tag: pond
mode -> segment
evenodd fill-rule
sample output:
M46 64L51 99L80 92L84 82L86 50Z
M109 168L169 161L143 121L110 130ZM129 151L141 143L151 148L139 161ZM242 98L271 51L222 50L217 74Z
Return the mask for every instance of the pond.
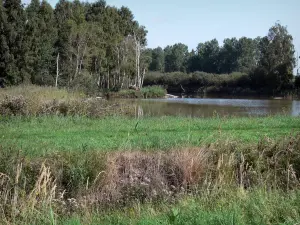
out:
M210 117L218 115L223 116L265 116L278 114L282 114L296 116L300 116L300 100L268 99L250 99L204 98L177 98L175 99L158 99L128 100L123 100L135 106L136 116L177 116L200 117Z

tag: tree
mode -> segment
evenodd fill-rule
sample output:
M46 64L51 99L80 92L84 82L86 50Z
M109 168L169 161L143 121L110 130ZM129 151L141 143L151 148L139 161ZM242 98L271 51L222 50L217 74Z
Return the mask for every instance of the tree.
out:
M168 46L164 49L165 57L165 72L171 72L180 71L185 72L187 68L187 62L189 53L188 50L188 46L181 43L178 43L172 46Z
M85 19L85 10L86 10L83 4L78 1L80 0L75 0L73 4L72 5L72 13L71 17L68 21L68 23L71 29L69 39L70 37L70 44L71 44L70 48L72 60L73 74L70 75L70 84L75 78L76 80L77 76L81 74L84 64L83 62L87 53L88 44L89 38L89 33L88 31L89 27Z
M260 54L259 67L265 71L265 75L267 78L268 86L274 91L281 91L289 86L293 78L293 69L295 65L294 49L293 40L292 36L288 33L287 28L283 26L277 23L270 28L267 36L261 39L260 44Z
M118 11L120 17L119 26L120 32L123 36L127 36L131 34L132 34L132 30L135 23L134 22L134 17L132 13L129 8L122 6Z
M219 69L219 55L220 49L218 41L215 39L211 40L204 43L200 43L197 48L197 52L199 57L200 65L201 70L208 73L218 73Z
M20 0L5 0L1 6L1 11L5 13L1 14L1 52L2 54L0 64L2 76L3 76L8 84L17 84L28 81L29 77L26 68L25 55L27 51L26 40L24 35L25 31L25 27L27 19Z
M228 73L228 74L238 70L238 60L240 51L239 50L239 43L237 39L236 38L232 38L230 39L228 38L224 40L222 48L220 49L219 56L219 72L222 73Z
M151 50L151 55L152 61L149 66L149 70L152 71L157 71L164 72L164 51L161 47L157 47L157 48Z
M3 6L3 2L4 1L0 0L0 79L2 82L0 83L4 83L4 78L6 78L7 80L6 68L9 58L9 49L7 41L6 32L6 26L8 26L7 21L6 9Z
M141 89L143 85L145 73L145 71L148 65L144 64L145 65L141 66L141 56L144 51L145 51L146 41L146 36L147 32L144 26L140 27L139 27L138 23L135 23L135 25L133 33L133 38L135 46L136 60L135 58L136 66L136 71L135 86L139 89Z
M28 39L27 37L27 41L30 46L29 50L27 54L28 63L28 67L30 68L31 79L32 83L41 84L54 85L54 78L53 74L55 69L55 50L54 45L56 41L57 37L57 30L55 25L55 21L54 14L52 7L45 1L39 2L39 0L33 0L26 10L28 16L28 20L26 28Z
M38 59L40 40L39 40L41 33L39 29L39 15L40 1L38 0L32 0L26 9L27 16L26 33L26 43L28 47L28 51L27 51L25 60L26 60L28 72L29 72L31 81L34 82L35 78L36 74L37 76L38 70L37 72L38 64L37 66Z
M190 53L188 58L187 67L187 71L190 72L200 71L202 70L200 62L200 58L196 51L193 49Z
M108 6L104 0L99 0L91 4L83 3L78 0L72 2L65 0L59 0L54 10L45 0L33 0L25 10L22 6L20 0L1 0L0 17L0 76L5 78L6 82L10 84L17 84L23 82L61 86L80 86L89 83L99 88L116 89L127 87L131 84L141 87L145 73L151 61L150 52L146 50L147 38L147 30L137 22L129 8L125 7L119 8Z
M69 22L71 18L72 14L72 3L68 1L64 0L60 0L56 5L54 12L55 17L55 21L57 29L57 37L56 42L54 46L56 55L60 54L59 55L59 69L58 67L59 74L59 78L60 78L58 83L63 86L67 86L70 82L69 83L70 78L73 73L72 68L70 65L72 62L71 46L70 33L72 28Z
M252 71L257 65L258 61L258 43L255 38L254 40L250 38L243 37L238 40L238 54L237 67L237 71L242 72L248 73Z

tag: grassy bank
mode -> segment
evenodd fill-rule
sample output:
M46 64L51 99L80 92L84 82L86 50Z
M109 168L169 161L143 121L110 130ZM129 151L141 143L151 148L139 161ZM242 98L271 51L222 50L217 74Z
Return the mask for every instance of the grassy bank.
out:
M270 138L265 138L247 145L243 142L223 140L201 147L189 147L175 148L164 151L127 150L112 152L79 150L75 151L57 151L38 156L28 155L22 148L0 147L0 224L158 224L293 224L300 221L299 201L300 197L299 189L300 165L300 135L290 135L276 139Z
M117 117L107 117L99 120L85 117L42 116L44 117L18 117L8 118L2 117L0 124L0 138L2 146L21 148L29 154L38 155L53 151L76 151L81 149L98 150L102 151L111 150L167 150L175 147L190 146L198 146L213 143L220 140L237 141L245 143L255 143L262 138L267 137L274 139L300 131L300 117L287 117L283 116L259 118L201 118L197 119L169 117L157 118L146 118L138 120L133 118Z
M221 191L213 195L194 198L188 197L173 205L167 204L163 204L158 207L151 205L142 206L138 204L120 211L103 215L75 216L73 218L59 221L62 224L78 225L89 224L154 224L174 224L179 225L190 224L204 225L233 224L297 224L300 219L300 195L299 191L286 193L278 191L268 192L264 190L255 190L250 192L241 190L231 192Z

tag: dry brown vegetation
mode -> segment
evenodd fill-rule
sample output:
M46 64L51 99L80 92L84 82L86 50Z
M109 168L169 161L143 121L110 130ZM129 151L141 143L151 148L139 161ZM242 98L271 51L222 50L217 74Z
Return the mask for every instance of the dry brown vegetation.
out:
M73 115L83 116L98 117L110 115L124 115L132 113L132 107L119 103L110 103L104 99L100 98L87 98L84 94L72 92L62 89L58 89L50 87L25 86L23 87L16 87L4 90L0 90L0 115L5 116L28 116L51 115L61 115L68 116L66 115L75 116Z
M198 185L204 176L205 169L207 165L207 157L204 149L194 148L188 148L184 149L176 150L167 153L163 152L153 152L147 153L138 151L128 152L120 152L109 154L107 158L106 169L102 175L103 178L98 182L95 181L89 199L94 203L98 203L103 206L103 203L125 205L133 201L138 200L143 202L148 201L152 201L164 199L169 199L180 193L190 190Z

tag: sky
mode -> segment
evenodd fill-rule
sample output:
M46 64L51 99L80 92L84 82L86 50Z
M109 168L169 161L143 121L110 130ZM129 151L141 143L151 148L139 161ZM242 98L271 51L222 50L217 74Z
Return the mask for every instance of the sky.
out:
M270 27L278 21L283 25L287 26L289 32L293 37L296 51L300 53L300 0L153 0L149 1L143 0L106 0L108 5L113 5L117 7L126 6L133 12L136 20L148 30L148 47L153 48L159 46L163 47L181 42L189 46L189 49L195 49L200 42L204 42L216 38L221 45L224 39L234 37L239 38L243 36L253 38L266 35ZM50 4L54 7L58 0L48 0ZM26 3L31 0L22 0Z

